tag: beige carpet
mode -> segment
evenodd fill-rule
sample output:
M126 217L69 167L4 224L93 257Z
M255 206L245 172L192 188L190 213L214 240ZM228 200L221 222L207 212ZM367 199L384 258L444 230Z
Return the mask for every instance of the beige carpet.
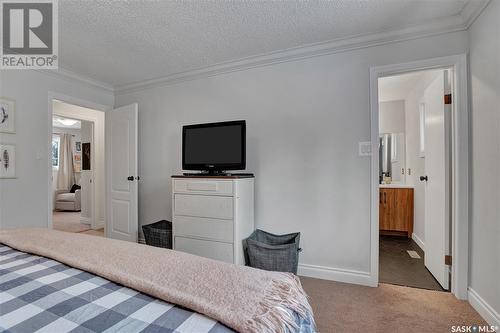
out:
M340 332L451 332L451 325L487 325L468 302L458 300L450 293L434 291L382 284L377 288L373 288L322 280L301 277L303 286L310 298L319 332L323 333Z
M91 230L90 225L80 223L80 219L81 213L79 212L59 212L55 211L53 214L53 229L62 231L71 232L80 232L84 231Z

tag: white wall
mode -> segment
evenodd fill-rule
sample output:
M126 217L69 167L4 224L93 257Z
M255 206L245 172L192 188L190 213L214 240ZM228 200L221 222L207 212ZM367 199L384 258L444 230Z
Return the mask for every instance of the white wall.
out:
M425 229L424 225L425 211L425 184L419 180L420 176L425 175L425 158L420 156L420 133L419 104L423 102L424 92L431 82L436 78L439 73L443 73L442 69L435 71L427 71L417 83L409 92L405 99L406 121L405 127L406 137L406 168L411 170L411 175L407 174L406 179L407 183L414 186L414 224L413 239L422 247L425 243Z
M405 104L404 100L396 100L394 101L387 101L379 103L379 133L405 133Z
M53 119L49 120L48 103L49 91L56 92L105 105L113 105L114 101L113 93L68 79L57 78L49 74L39 72L23 70L6 70L0 72L0 95L16 101L16 134L0 134L0 142L16 143L17 149L17 179L5 180L0 180L0 228L27 227L47 227L49 211L49 161L49 124Z
M491 308L487 311L487 307L483 307L477 297L471 299L471 302L490 323L500 326L500 183L499 171L500 167L500 46L499 34L500 30L500 1L493 0L470 28L470 63L472 102L472 153L471 157L472 177L472 221L470 231L470 285L473 290L473 294L477 294Z
M358 157L358 141L370 141L369 74L370 66L398 63L466 52L467 33L461 32L402 42L260 67L116 96L116 105L120 106L135 102L139 102L139 202L140 223L145 224L171 217L171 175L181 172L181 126L186 124L237 119L247 119L247 170L256 173L256 226L277 233L302 231L301 243L304 251L301 255L302 273L329 278L342 279L367 283L370 270L370 158Z

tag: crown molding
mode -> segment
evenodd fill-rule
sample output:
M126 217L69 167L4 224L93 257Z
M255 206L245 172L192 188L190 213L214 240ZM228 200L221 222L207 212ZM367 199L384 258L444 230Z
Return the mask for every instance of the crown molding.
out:
M113 85L91 78L81 74L79 74L63 68L60 65L59 68L54 70L35 70L38 72L49 75L53 77L71 82L75 82L76 81L90 87L104 90L114 95L115 91Z
M452 16L401 29L376 32L368 34L352 36L319 43L311 44L221 63L206 67L180 72L165 76L121 85L113 85L82 75L61 67L57 70L43 70L42 72L70 81L78 81L89 86L105 90L116 95L121 95L148 89L239 71L320 56L344 52L376 46L467 30L474 22L492 0L469 0L464 6L459 14Z
M470 29L469 28L481 14L491 1L492 0L469 0L466 4L462 10L461 9L460 15L464 22L466 29Z
M115 93L113 85L103 82L81 74L76 73L72 71L65 69L61 66L61 62L59 62L59 67L56 69L30 69L33 71L39 73L48 75L56 78L65 80L69 82L77 81L91 87L105 90L113 94Z
M115 94L125 94L152 88L174 84L223 74L292 61L360 49L392 43L466 30L467 28L461 15L455 15L444 19L436 20L428 23L397 30L385 31L364 35L355 36L278 51L262 55L250 57L197 69L178 73L153 79L141 81L129 84L115 86Z

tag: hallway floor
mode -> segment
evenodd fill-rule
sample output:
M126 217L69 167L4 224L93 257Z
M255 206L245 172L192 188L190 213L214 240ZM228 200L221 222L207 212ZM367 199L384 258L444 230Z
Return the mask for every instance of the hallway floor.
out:
M424 265L424 253L420 247L411 239L405 237L391 236L386 236L380 235L379 266L379 282L385 283L431 290L444 291L444 290ZM421 258L412 258L407 251L415 251Z
M53 229L62 231L71 232L79 232L86 231L91 229L90 225L81 223L80 222L81 213L77 212L53 211Z
M81 234L93 235L94 236L104 237L104 229L102 228L103 229L90 230L81 232Z
M71 212L53 211L53 229L56 230L75 233L80 233L104 237L104 229L92 230L90 226L91 225L80 223L81 212Z

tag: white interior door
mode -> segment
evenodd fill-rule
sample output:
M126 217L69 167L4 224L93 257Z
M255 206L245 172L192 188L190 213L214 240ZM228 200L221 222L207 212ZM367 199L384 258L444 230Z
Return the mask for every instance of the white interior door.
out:
M95 149L96 147L93 139L94 137L94 123L83 120L81 122L81 143L90 143L91 151L90 150L91 156L90 160L91 162L91 170L81 170L80 176L81 194L81 217L80 219L81 223L91 224L92 229L97 227L97 223L93 209L94 188L93 183L94 175L94 171L96 167Z
M424 92L425 114L425 176L421 180L425 182L425 265L444 289L449 289L449 267L445 263L445 255L449 254L450 227L449 218L449 174L448 170L449 164L448 155L449 157L448 122L447 118L451 114L450 105L445 105L444 96L448 89L448 71L442 71L432 82Z
M107 237L123 240L137 242L138 232L138 156L137 152L138 142L138 104L132 104L115 109L106 113L106 176L107 189L106 193Z

